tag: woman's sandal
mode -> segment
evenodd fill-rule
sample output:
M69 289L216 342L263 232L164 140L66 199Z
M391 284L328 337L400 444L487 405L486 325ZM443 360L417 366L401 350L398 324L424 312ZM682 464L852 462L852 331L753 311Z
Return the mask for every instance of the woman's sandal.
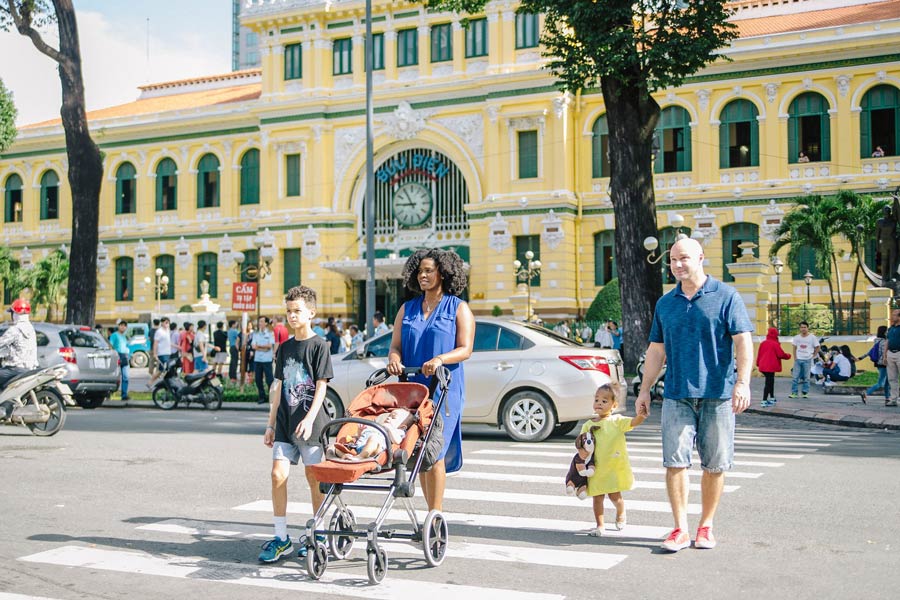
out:
M627 519L623 517L621 520L616 520L615 525L617 530L620 531L624 530L627 524Z

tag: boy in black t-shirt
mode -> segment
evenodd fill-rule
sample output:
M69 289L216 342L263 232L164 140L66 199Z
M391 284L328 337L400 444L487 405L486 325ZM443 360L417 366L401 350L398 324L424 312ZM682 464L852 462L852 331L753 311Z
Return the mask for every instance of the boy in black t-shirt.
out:
M317 511L324 499L316 479L309 466L325 459L319 438L323 427L330 421L327 413L322 407L328 382L333 376L332 366L328 343L313 332L310 324L316 312L316 295L313 289L303 286L297 286L290 289L285 297L288 324L294 335L279 346L275 359L276 365L273 383L269 389L270 409L268 423L264 436L264 445L273 448L272 481L272 496L275 532L275 537L264 544L259 560L266 563L274 562L294 551L286 526L287 484L291 464L303 461L312 499L313 513ZM306 550L305 543L298 548L298 555L305 556Z

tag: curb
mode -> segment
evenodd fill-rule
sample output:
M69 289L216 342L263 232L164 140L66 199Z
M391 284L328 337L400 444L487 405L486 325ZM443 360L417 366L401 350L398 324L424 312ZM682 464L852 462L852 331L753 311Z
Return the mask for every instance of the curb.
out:
M130 400L125 402L117 400L109 400L103 403L102 407L118 409L123 408L136 408L162 410L155 406L152 401L142 400ZM223 402L219 411L229 410L233 411L256 412L269 412L269 404L260 405L243 402ZM188 407L179 405L178 410L184 410L185 408L197 410L206 410L201 404L195 403L191 403Z
M778 409L770 410L765 410L754 408L748 408L745 412L762 415L791 418L807 421L823 423L847 427L867 428L900 431L900 415L893 417L865 417L854 415L841 415L833 413L817 413L807 410Z

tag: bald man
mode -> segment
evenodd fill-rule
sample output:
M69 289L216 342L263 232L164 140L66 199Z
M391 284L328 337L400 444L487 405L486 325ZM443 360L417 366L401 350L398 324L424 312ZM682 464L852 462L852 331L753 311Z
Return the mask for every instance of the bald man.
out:
M749 380L753 354L751 335L752 326L742 299L733 288L704 273L702 247L696 240L685 238L675 242L670 252L670 268L677 282L676 287L657 301L647 350L641 389L636 402L637 414L650 415L650 388L663 364L667 362L662 413L663 462L666 469L666 484L675 527L662 544L664 550L674 553L691 545L687 515L689 483L688 474L695 441L701 464L702 511L694 544L695 548L710 549L717 545L712 532L713 520L724 485L724 473L733 466L735 414L743 412L750 404Z

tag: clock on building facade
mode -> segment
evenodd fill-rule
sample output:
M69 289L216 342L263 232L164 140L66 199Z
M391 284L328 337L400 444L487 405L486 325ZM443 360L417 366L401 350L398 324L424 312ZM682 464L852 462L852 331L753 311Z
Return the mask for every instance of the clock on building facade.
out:
M399 187L393 194L393 211L394 217L401 226L410 227L421 225L428 221L432 212L432 196L428 188L419 183L409 182Z

